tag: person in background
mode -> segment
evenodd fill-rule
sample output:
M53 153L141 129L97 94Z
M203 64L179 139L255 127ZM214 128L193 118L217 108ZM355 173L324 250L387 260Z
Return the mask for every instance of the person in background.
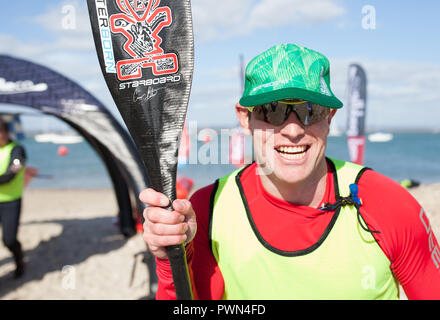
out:
M7 122L0 118L0 222L2 226L3 242L6 247L10 250L13 255L16 266L14 277L18 278L22 276L25 270L24 258L21 244L17 238L21 208L21 202L24 185L24 181L26 157L26 153L24 148L16 142L11 140Z

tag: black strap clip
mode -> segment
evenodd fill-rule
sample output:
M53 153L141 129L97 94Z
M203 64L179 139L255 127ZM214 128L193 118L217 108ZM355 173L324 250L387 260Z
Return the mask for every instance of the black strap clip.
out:
M354 206L357 211L357 218L360 225L365 231L372 233L379 233L381 232L372 230L362 222L360 211L359 209L362 205L362 200L358 196L358 186L355 184L350 184L349 189L350 187L350 195L347 197L337 197L336 202L332 204L326 203L321 207L317 209L324 211L332 211L336 210L341 207L346 206Z

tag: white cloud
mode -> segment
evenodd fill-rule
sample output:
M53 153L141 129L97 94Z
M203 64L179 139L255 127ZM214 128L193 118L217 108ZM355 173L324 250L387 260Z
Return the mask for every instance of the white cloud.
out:
M234 30L236 31L240 30L245 23L246 16L251 6L252 2L251 0L225 0L221 1L203 0L192 0L192 8L195 36L203 40L214 39L218 37L224 38L230 36Z
M194 26L196 37L202 41L207 41L217 39L226 39L238 34L248 34L256 30L296 24L311 24L328 22L344 15L346 11L337 0L244 0L237 1L233 0L215 1L209 0L194 0L192 3L193 8Z
M382 60L376 60L361 58L331 60L332 72L331 77L333 93L344 102L346 98L346 86L348 67L350 63L358 63L365 69L367 76L367 92L368 96L367 123L369 127L415 127L419 128L428 127L439 127L438 117L440 112L432 113L439 107L440 95L439 85L440 81L440 64L436 63ZM345 126L346 109L344 108L339 112L337 121L341 127Z
M347 76L348 64L355 62L360 62L360 64L366 71L368 83L369 95L377 99L388 98L392 98L398 100L413 101L417 99L421 99L426 100L434 97L440 101L440 90L437 89L440 82L440 64L435 63L399 61L381 60L361 59L357 59L335 59L332 63L332 82L339 87L342 83L345 88L345 83Z
M87 7L85 4L77 1L66 1L50 7L48 11L43 14L36 16L33 20L35 23L51 33L55 37L55 41L52 44L51 51L63 50L68 51L94 51L94 45L91 30Z
M345 12L344 8L337 5L335 1L329 0L262 0L253 8L249 16L249 21L248 26L252 29L259 28L263 28L293 24L309 24L326 22L342 16Z
M114 104L106 87L99 68L90 27L87 8L83 2L75 1L67 1L49 8L47 12L35 18L34 22L49 32L53 38L24 41L9 34L0 34L0 52L10 52L10 48L14 48L13 54L47 66L77 81L115 111ZM431 116L426 122L426 114L436 109L440 100L440 64L402 61L375 60L358 57L351 59L331 59L331 78L333 91L344 102L348 65L353 62L359 62L366 70L368 79L369 111L366 116L385 125L387 120L379 116L382 112L387 115L398 114L401 110L412 111L413 119L394 119L400 123L410 124L410 120L418 126L438 124L438 116ZM192 0L196 36L204 40L229 38L238 33L242 34L283 25L321 23L332 21L337 25L343 23L339 18L344 16L345 10L337 0L225 0L221 1L203 0ZM202 122L216 122L230 123L234 121L233 106L240 96L238 66L225 65L219 60L212 67L199 69L198 65L204 66L203 55L196 66L189 113L192 118ZM63 5L74 4L76 17L76 29L62 29ZM337 116L342 128L345 122L344 109ZM213 110L219 111L213 118Z
M86 4L77 0L72 0L56 3L52 6L48 7L48 11L40 15L36 16L31 20L36 28L43 28L42 37L33 41L23 41L16 37L9 34L0 34L0 52L9 52L10 48L14 48L14 54L19 56L28 57L34 57L38 60L47 60L47 56L67 54L64 63L71 61L69 58L74 54L94 53L95 49ZM68 15L70 24L65 25L65 20ZM72 21L74 27L70 29ZM68 7L68 10L63 10ZM32 25L27 27L33 27Z
M0 34L0 52L7 54L12 53L11 47L13 50L13 54L21 56L33 56L42 54L50 50L51 45L44 43L39 43L35 42L31 43L26 43L21 41L17 38L9 34Z
M95 50L86 3L78 0L71 0L56 3L48 8L45 13L35 16L32 20L36 27L43 29L41 38L36 41L23 41L15 36L8 34L0 34L0 51L5 53L10 52L10 47L14 48L14 56L21 57L46 66L78 82L86 88L104 88L105 84L100 70ZM67 25L65 18L69 18Z
M348 58L344 59L331 59L331 87L336 96L344 102L346 98L346 91L348 67L351 63L358 63L363 66L367 74L368 88L367 128L372 129L377 127L382 128L394 127L431 128L438 127L440 112L436 111L439 107L440 95L439 85L440 81L440 64L409 61L375 60L363 58ZM202 75L198 74L194 76L204 78L193 86L189 114L192 119L196 118L201 122L209 125L234 123L233 106L240 97L237 68L230 67L225 69L219 66L218 68L205 69ZM346 106L337 112L336 123L341 129L345 127L346 117ZM208 85L202 80L206 78L219 80ZM226 74L233 74L236 80L230 79L228 86ZM213 109L218 112L213 119L212 115ZM224 79L219 75L225 74Z
M49 7L48 11L43 14L36 16L33 20L50 32L58 34L66 34L66 32L77 35L84 35L90 33L90 25L87 7L84 2L75 0L61 2Z

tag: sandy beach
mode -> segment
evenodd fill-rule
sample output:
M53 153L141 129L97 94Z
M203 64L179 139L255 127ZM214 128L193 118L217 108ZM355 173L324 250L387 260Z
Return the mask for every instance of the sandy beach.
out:
M23 196L23 207L19 232L19 238L25 251L27 266L26 274L19 280L12 279L15 265L9 252L4 246L0 246L0 299L139 299L148 295L148 270L142 262L142 253L146 248L140 233L126 240L119 232L118 227L114 224L117 211L117 205L113 190L36 190L28 189ZM135 265L134 276L132 277L134 263Z
M27 189L24 195L19 237L25 252L27 263L27 271L21 279L13 280L14 263L9 251L0 244L0 299L8 300L13 299L140 299L148 295L149 285L148 269L142 261L145 245L140 233L126 240L114 224L117 210L116 201L112 190L45 190ZM440 183L429 185L425 185L409 190L427 212L434 230L439 238L440 220L440 208L436 202L440 197Z

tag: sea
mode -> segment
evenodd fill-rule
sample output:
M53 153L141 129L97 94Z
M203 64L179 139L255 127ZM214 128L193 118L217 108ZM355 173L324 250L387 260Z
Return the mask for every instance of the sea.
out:
M25 147L28 158L28 166L36 167L39 171L39 175L31 181L28 188L35 189L93 189L112 188L112 184L103 162L89 144L85 141L78 143L64 145L68 152L64 155L60 155L59 151L61 144L35 142L34 136L28 135L20 143ZM386 142L367 142L365 153L364 165L373 169L399 182L405 179L411 179L422 184L440 183L440 133L393 133L393 139ZM220 153L228 153L228 145L218 143L218 150L208 148L205 142L198 141L197 152L204 155L204 159L193 161L186 164L179 165L178 175L188 177L194 181L195 189L207 185L237 168L233 164L221 164ZM344 160L349 160L346 136L329 136L326 155L333 158ZM251 158L249 149L250 141L246 140L248 144L246 149L249 159ZM218 156L209 157L210 150L213 153L217 152Z

